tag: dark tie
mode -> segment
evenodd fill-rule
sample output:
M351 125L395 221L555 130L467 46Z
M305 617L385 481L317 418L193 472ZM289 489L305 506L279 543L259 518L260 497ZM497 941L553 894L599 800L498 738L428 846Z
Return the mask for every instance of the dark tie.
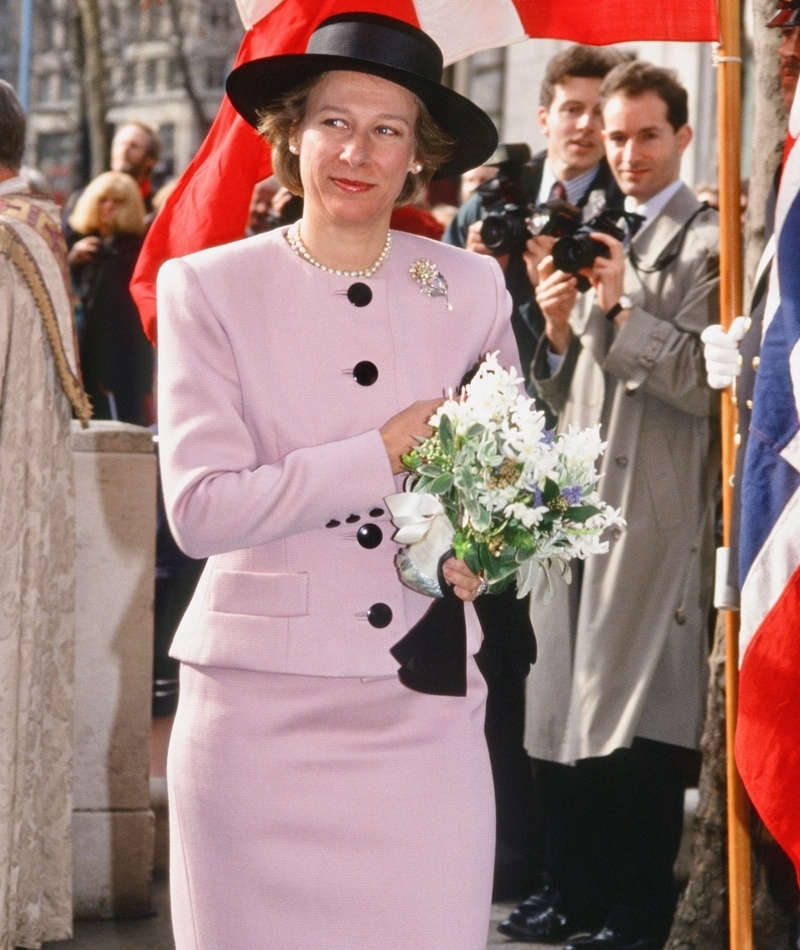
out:
M559 181L555 181L550 191L549 200L552 201L561 200L559 201L567 200L567 191L563 183Z
M644 216L633 212L627 212L626 217L628 232L628 239L632 240L646 219Z

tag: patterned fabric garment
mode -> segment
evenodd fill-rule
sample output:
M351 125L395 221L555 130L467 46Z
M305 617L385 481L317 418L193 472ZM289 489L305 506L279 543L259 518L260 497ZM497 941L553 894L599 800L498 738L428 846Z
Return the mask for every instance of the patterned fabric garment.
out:
M69 402L62 385L40 311L21 271L6 253L0 254L0 501L0 950L41 946L42 942L69 938L72 926L71 856L72 726L74 559L74 501ZM71 311L58 262L43 236L18 218L1 216L0 225L14 230L35 262L57 316L66 360L74 371L74 343L63 331L70 328ZM19 178L0 183L0 196L26 189Z

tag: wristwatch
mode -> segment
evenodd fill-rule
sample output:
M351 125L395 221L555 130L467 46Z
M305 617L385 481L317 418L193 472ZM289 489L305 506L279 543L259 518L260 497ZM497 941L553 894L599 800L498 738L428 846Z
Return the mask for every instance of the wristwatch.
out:
M625 295L621 295L617 303L610 308L605 314L606 319L610 321L614 319L622 310L632 308L633 304L630 298Z

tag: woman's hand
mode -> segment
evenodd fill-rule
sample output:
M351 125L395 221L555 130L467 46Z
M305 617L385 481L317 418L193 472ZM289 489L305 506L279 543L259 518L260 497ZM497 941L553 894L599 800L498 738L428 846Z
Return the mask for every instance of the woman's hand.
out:
M468 602L474 601L476 597L485 592L486 586L482 578L474 573L463 560L451 557L442 565L442 572L446 580L453 586L455 594L463 601Z
M73 245L68 254L67 260L70 265L79 265L87 263L93 260L100 246L100 238L96 236L89 236L79 240Z
M444 401L443 399L416 402L388 420L380 430L381 435L392 467L393 474L399 474L405 471L401 457L406 454L422 440L431 435L433 431L427 421Z

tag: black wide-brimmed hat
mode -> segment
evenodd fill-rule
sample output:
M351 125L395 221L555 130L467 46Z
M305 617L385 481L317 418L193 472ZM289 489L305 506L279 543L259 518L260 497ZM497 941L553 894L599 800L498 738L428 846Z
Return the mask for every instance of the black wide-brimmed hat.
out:
M766 25L767 27L790 28L800 26L800 0L779 0L777 11L773 17Z
M417 95L425 104L434 120L455 142L452 158L435 173L436 178L452 176L482 164L496 148L498 137L493 121L475 104L442 84L443 58L440 48L427 34L407 23L387 16L367 13L349 13L330 17L319 25L311 36L305 54L288 54L253 60L238 67L228 77L226 91L234 107L249 124L257 126L259 112L307 80L331 70L347 70L372 74L399 84Z

